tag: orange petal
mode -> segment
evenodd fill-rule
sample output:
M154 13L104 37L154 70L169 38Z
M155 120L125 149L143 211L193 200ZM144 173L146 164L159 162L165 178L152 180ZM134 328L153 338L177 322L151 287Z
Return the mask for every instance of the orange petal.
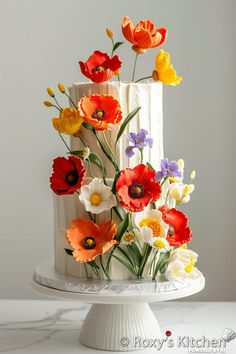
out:
M124 17L122 21L122 32L124 36L127 40L133 44L135 44L134 33L134 26L132 22L128 17Z
M76 260L77 262L84 263L89 262L95 259L99 254L97 249L96 248L88 250L86 249L73 250L73 256Z
M136 42L135 46L140 48L147 49L152 47L152 38L150 32L147 30L142 30L134 33L134 37Z

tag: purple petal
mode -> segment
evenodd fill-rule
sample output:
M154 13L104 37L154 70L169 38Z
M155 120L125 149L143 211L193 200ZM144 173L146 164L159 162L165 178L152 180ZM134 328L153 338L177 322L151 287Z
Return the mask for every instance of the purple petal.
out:
M134 154L133 149L135 148L132 146L128 146L125 151L126 154L129 158L133 156Z
M169 162L167 158L165 158L161 160L161 168L165 169L169 169Z
M169 170L172 172L178 172L178 167L179 169L178 164L176 161L171 161L169 165Z
M137 138L138 142L144 142L146 139L146 135L147 137L148 133L146 130L142 129L141 129L139 133L137 134Z
M164 176L162 172L163 171L158 171L155 177L158 181L161 181Z
M136 144L137 140L137 135L136 134L131 132L132 133L129 133L127 137L129 139L127 140L133 143Z
M152 148L153 146L153 139L151 138L146 138L146 141L149 146L149 148Z
M183 176L183 171L178 171L177 173L177 177L182 178Z

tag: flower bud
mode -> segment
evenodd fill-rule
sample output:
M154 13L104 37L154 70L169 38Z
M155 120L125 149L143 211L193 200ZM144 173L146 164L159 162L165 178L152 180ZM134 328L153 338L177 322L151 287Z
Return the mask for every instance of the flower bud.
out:
M88 159L88 158L90 154L90 150L89 147L84 147L86 148L83 148L82 152L83 150L83 157L82 155L83 159L87 159Z
M47 90L47 91L49 95L50 96L54 98L55 96L55 95L54 91L52 87L48 87Z
M107 28L106 27L106 32L108 36L108 37L112 39L113 38L113 34L111 30Z
M47 107L51 107L54 105L49 101L44 101L44 105Z
M159 80L158 76L158 72L154 70L152 73L152 78L154 81L158 81Z
M179 159L178 162L178 167L180 171L183 171L184 169L184 160L183 159Z
M58 88L60 92L64 94L66 90L64 84L62 83L58 83Z
M197 171L193 170L190 175L190 177L192 180L195 179L196 176L196 172Z

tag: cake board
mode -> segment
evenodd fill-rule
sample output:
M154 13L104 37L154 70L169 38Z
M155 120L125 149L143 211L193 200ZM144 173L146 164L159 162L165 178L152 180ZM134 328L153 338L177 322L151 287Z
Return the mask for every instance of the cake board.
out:
M202 275L198 278L194 280L176 281L175 282L163 281L158 282L149 280L121 280L111 281L92 279L81 279L65 276L55 270L53 261L46 261L35 267L31 283L31 287L38 293L58 299L82 302L92 304L80 331L79 339L80 343L88 347L101 350L118 351L122 352L143 349L137 347L136 338L149 339L163 338L159 324L148 303L172 300L189 296L201 291L205 285L205 279Z

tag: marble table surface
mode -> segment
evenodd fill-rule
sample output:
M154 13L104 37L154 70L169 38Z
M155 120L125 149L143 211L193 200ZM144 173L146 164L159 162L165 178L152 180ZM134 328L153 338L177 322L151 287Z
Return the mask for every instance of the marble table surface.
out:
M71 302L66 302L50 300L0 300L0 353L31 354L42 354L55 353L59 354L86 353L94 353L99 354L99 351L82 346L78 341L78 335L82 322L85 317L90 305ZM149 340L149 348L150 352L170 353L183 353L198 352L205 353L224 352L230 354L236 354L236 339L227 342L225 348L221 345L217 344L218 348L208 347L202 348L190 347L186 338L200 339L205 338L210 340L214 339L219 340L226 328L236 332L236 302L166 302L153 304L151 306L160 323L163 333L169 330L173 333L168 340L172 339L173 346L171 347L171 342L165 342L162 348L158 350L158 344ZM140 353L140 351L136 351L132 353Z

